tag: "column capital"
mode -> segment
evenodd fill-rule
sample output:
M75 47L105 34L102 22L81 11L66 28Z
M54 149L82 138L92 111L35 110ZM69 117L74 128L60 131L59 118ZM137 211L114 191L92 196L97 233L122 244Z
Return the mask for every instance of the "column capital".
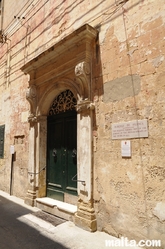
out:
M87 99L83 100L78 101L77 106L77 111L80 112L86 111L89 110L94 110L95 108L95 104Z
M31 113L28 117L28 122L32 124L37 123L37 117L33 114Z

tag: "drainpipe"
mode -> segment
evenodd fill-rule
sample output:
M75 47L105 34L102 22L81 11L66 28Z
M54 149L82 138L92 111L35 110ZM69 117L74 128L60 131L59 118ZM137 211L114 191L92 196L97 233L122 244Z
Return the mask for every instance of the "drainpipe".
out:
M12 190L13 176L13 166L15 151L14 152L14 147L12 144L10 147L11 161L11 166L10 181L10 195L12 195Z

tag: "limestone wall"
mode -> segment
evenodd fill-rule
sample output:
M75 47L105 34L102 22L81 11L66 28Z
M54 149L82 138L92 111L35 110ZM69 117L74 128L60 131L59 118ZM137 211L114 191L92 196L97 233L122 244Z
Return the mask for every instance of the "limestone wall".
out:
M135 1L130 1L117 11L116 17L111 17L104 27L105 31L104 36L100 34L100 49L102 69L102 76L96 78L97 82L97 91L99 97L98 85L103 93L99 98L95 96L96 102L96 127L94 135L97 142L97 148L94 157L94 190L95 206L97 210L98 222L99 228L118 236L129 233L130 238L158 238L164 240L165 216L164 208L165 204L165 193L164 184L165 180L164 155L164 131L165 127L164 118L164 68L165 64L164 37L164 21L165 14L162 1L157 2L153 1L142 1L136 5ZM111 140L112 123L119 123L138 119L147 119L149 135L148 138L131 139L132 150L132 154L131 158L122 158L121 153L121 140ZM103 81L103 90L101 88Z
M121 1L115 0L103 1L99 0L73 1L34 0L34 1L15 0L15 6L4 1L4 12L3 29L7 39L5 43L0 45L0 125L5 124L5 148L4 159L0 159L0 189L10 192L10 176L11 164L10 145L15 145L16 154L13 172L13 194L24 198L27 192L28 176L29 125L27 121L29 105L26 99L26 92L28 85L28 75L24 75L20 69L23 65L66 37L78 28L87 23L99 31L92 68L92 98L95 104L93 131L93 193L94 203L97 219L97 228L116 236L126 236L136 240L144 238L161 239L165 245L164 235L165 227L165 161L164 152L165 140L164 136L165 130L165 112L164 108L165 76L165 9L164 0L135 0ZM132 156L128 158L121 157L121 140L112 140L112 124L134 120L147 119L149 136L145 138L131 138ZM41 191L44 178L38 183Z

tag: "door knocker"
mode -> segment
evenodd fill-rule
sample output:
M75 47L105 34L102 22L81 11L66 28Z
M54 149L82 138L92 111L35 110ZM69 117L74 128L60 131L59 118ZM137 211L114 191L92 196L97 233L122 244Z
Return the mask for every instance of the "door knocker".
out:
M57 156L57 150L54 148L52 152L52 156L55 157Z
M72 152L72 156L74 159L77 155L77 150L75 149L74 148Z

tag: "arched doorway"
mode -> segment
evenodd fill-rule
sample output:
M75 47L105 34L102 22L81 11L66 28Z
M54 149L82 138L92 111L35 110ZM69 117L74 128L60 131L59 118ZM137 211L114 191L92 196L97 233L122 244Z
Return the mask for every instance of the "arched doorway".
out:
M68 188L66 184L63 187L64 202L71 204L77 205L77 211L74 215L75 224L91 231L96 231L96 222L95 211L93 205L93 146L93 120L95 113L94 111L95 107L93 91L93 85L94 75L91 71L95 68L96 50L96 43L98 35L98 30L86 24L81 27L61 40L35 58L25 64L21 69L24 73L29 75L29 86L27 92L26 97L30 105L30 112L28 117L29 127L29 158L28 171L33 173L28 175L28 186L27 195L25 199L26 204L34 205L38 202L40 198L52 199L46 196L47 192L46 177L48 167L47 162L48 155L47 148L47 125L49 125L49 120L47 124L48 111L55 96L66 89L70 89L76 97L77 103L76 107L77 113L77 156L77 187L78 197L70 194L66 200ZM49 152L49 157L56 154L56 147L52 146L53 150ZM58 120L54 117L56 124L62 114L55 114L59 116ZM62 174L62 167L53 172L58 172L59 169ZM65 108L63 115L65 116L67 112ZM73 204L72 197L76 198ZM66 132L66 128L62 129ZM58 183L55 182L57 188ZM72 191L72 186L69 186ZM49 133L51 138L51 131ZM46 203L46 210L48 208Z
M49 110L47 121L47 178L46 176L47 182L46 190L47 196L57 200L65 201L65 195L77 195L77 182L74 180L77 173L77 123L76 100L73 94L69 89L60 93L54 100Z

